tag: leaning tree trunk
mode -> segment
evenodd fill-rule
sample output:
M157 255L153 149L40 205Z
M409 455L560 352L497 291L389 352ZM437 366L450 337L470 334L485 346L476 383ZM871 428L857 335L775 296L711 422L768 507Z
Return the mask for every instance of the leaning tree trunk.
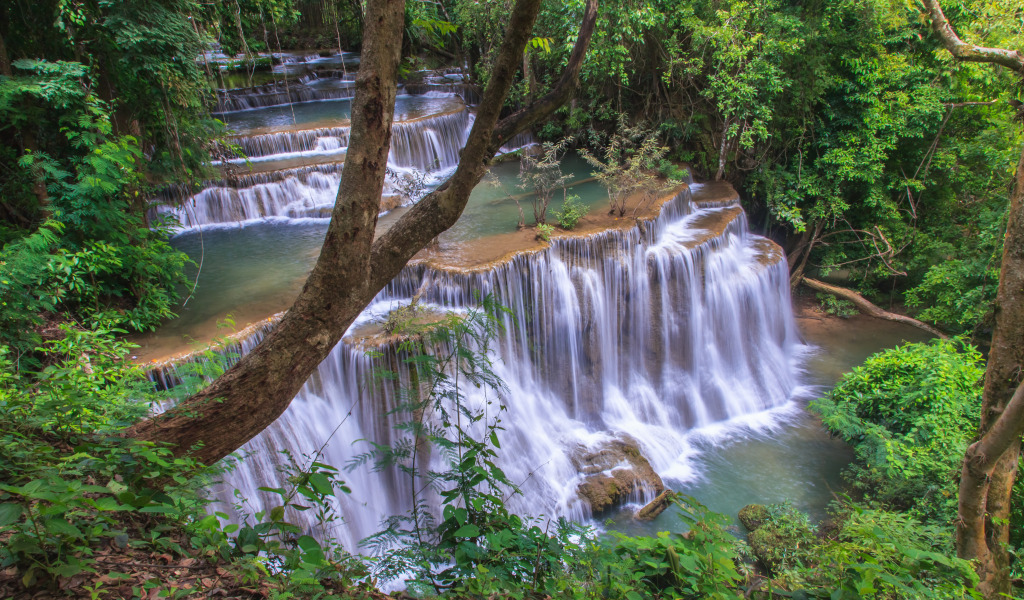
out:
M958 556L975 560L980 580L979 588L987 599L1001 598L1010 592L1008 543L1011 511L1010 500L1024 429L1024 280L1024 150L1023 148L1010 195L1009 217L1005 237L995 309L995 328L985 374L979 440L970 446L965 455L959 491L956 541ZM1014 50L978 46L961 40L945 16L937 0L923 0L935 34L957 60L997 64L1008 68L1024 79L1024 53Z
M419 202L375 242L374 234L387 161L395 96L404 3L398 0L369 0L365 14L363 50L352 108L351 141L331 222L319 257L296 302L272 332L255 348L207 388L163 414L138 423L126 431L127 437L169 444L177 455L189 454L207 465L238 449L279 417L311 374L341 338L357 315L424 245L455 223L498 148L514 135L547 117L566 102L574 89L596 20L597 0L588 0L570 62L553 90L525 108L499 121L500 111L510 89L539 10L540 0L517 0L508 21L508 27L457 170L447 182Z
M979 441L970 447L965 457L960 485L957 530L957 548L959 556L977 560L982 590L986 597L997 598L1010 592L1008 543L1012 508L1010 499L1017 468L1024 422L1024 309L1024 151L1022 151L1012 192L995 308L995 326L985 376Z

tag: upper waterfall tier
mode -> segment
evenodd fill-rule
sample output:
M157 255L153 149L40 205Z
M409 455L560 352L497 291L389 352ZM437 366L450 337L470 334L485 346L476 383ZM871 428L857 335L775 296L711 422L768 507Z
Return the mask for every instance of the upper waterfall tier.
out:
M400 401L393 387L369 383L375 373L396 368L396 351L387 339L369 340L380 331L372 325L413 298L433 312L467 310L485 293L511 309L493 354L495 370L509 390L495 398L505 407L499 464L512 481L523 481L524 496L510 500L514 511L586 519L591 509L575 492L585 474L580 472L578 457L625 436L635 439L655 470L669 481L693 478L689 432L786 405L796 385L800 344L790 306L787 266L777 245L748 231L744 214L737 206L705 207L685 186L638 221L567 235L468 269L427 256L407 268L376 298L306 384L285 414L244 449L251 455L227 479L218 494L227 501L236 487L256 511L273 502L256 489L272 485L283 448L298 456L327 444L319 461L341 467L367 448L364 441L391 445L401 436L393 428L402 418L387 414ZM373 473L364 468L345 475L353 494L336 499L347 525L330 533L355 550L357 541L378 530L381 518L408 510L414 483L398 470ZM468 401L482 407L492 392L470 388ZM238 344L243 353L262 336L258 332ZM304 513L288 516L311 530L314 526ZM369 342L378 346L370 355L361 349ZM161 375L174 378L172 366Z
M244 165L231 165L231 177L214 182L198 193L179 202L172 201L157 207L157 212L173 215L183 229L223 223L234 223L276 217L328 217L336 199L349 133L348 124L310 129L291 129L269 133L240 136L234 139L247 155L256 159L249 164L254 167L235 175ZM382 213L392 209L409 199L398 196L405 179L416 180L402 173L416 172L428 175L447 171L457 166L459 150L464 145L473 117L460 102L452 108L452 102L439 104L435 100L433 105L449 111L396 122L393 127L389 163L393 170L382 200Z

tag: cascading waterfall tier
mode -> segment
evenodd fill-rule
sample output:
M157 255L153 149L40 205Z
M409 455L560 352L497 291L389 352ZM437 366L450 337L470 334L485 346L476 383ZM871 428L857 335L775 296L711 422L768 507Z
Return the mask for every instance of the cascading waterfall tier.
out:
M799 339L791 309L787 267L780 247L747 231L745 215L735 203L707 197L708 188L685 187L663 204L659 216L627 229L615 229L580 237L562 236L531 252L517 252L497 262L468 269L426 260L411 264L380 294L304 386L283 416L242 450L249 455L215 493L229 503L236 488L255 510L270 508L273 499L260 495L259 486L275 486L283 448L297 457L326 445L318 461L341 467L370 447L365 439L386 445L395 441L395 418L386 414L397 402L393 387L372 384L374 373L396 368L396 347L385 343L368 355L361 328L414 298L436 311L463 310L477 303L478 294L490 294L511 311L494 351L495 371L509 388L498 400L508 409L502 417L500 465L512 481L522 482L523 496L511 499L512 510L584 520L592 516L589 504L576 493L585 477L578 458L622 439L633 440L656 472L669 481L692 478L690 432L786 405L796 385ZM345 475L353 494L337 498L337 507L347 524L330 532L317 532L305 512L290 517L318 535L331 535L355 550L359 540L377 531L383 517L408 511L413 487L398 470L373 473L365 466ZM238 342L243 353L263 337L259 332ZM483 406L487 390L470 390L469 401ZM653 490L641 487L633 500L648 502ZM173 380L173 366L160 375Z
M223 90L218 91L218 112L234 112L297 103L352 98L354 94L354 80L346 78L320 78L315 74L311 73L292 81L281 81L250 88Z
M253 163L256 168L280 166L292 162L323 162L295 167L243 173L236 178L210 182L199 193L189 196L179 189L169 189L163 203L157 205L152 216L172 215L183 230L210 225L234 223L275 217L286 218L328 218L336 199L349 133L348 125L237 137L236 141L250 157L267 157L272 161ZM394 124L389 164L398 178L405 172L417 171L428 175L448 171L457 166L459 152L464 145L474 118L467 109L463 109ZM403 200L390 190L382 203L382 211L390 210ZM519 135L509 143L527 145L531 140L528 135Z

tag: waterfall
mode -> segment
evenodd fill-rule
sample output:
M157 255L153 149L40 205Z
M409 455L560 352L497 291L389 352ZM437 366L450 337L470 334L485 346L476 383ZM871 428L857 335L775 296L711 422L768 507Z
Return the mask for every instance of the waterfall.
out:
M500 400L507 410L502 419L500 466L525 494L510 500L511 510L584 520L591 516L590 506L575 493L583 478L572 458L582 449L594 449L624 435L632 437L658 474L679 481L693 476L688 433L785 405L797 384L796 356L800 344L790 305L787 264L777 245L748 231L744 212L732 202L696 202L686 188L664 205L659 217L629 230L616 229L581 237L557 238L539 251L516 254L495 264L469 270L421 263L409 265L381 292L356 323L371 321L415 297L438 310L463 310L475 304L478 293L491 294L511 311L494 351L495 371L509 387ZM398 402L391 387L369 384L374 373L395 367L395 348L385 345L372 355L363 351L355 325L306 383L284 415L242 450L250 454L215 493L230 504L234 488L252 504L250 510L269 509L273 500L256 489L275 485L283 448L300 457L327 443L320 461L340 468L369 447L366 440L387 444L395 440L394 421L386 412ZM364 467L343 475L353 493L336 499L346 524L329 532L317 532L305 512L289 516L314 534L332 536L354 550L359 539L377 531L382 518L409 510L410 482L395 470L375 473ZM263 336L258 333L240 342L243 353ZM470 390L470 402L483 403L486 390ZM638 501L648 501L650 493L641 490Z
M288 176L266 174L269 181L244 188L225 186L212 186L204 189L189 200L178 206L162 206L158 209L160 214L172 214L183 229L221 223L231 223L273 217L286 217L293 218L329 216L336 199L340 178L340 164L333 171L307 170Z
M276 82L250 88L219 90L217 110L222 113L233 112L297 103L352 98L354 94L354 78L340 77L319 77L314 73L310 73L287 83L283 82Z
M202 191L190 196L183 189L169 188L162 197L165 203L157 205L151 216L173 215L183 230L208 225L235 223L271 217L328 217L334 204L340 180L344 152L348 144L349 126L340 126L235 137L236 141L250 157L262 157L266 162L254 161L254 164L268 166L283 160L329 160L334 162L261 172L245 173L233 179L208 182ZM443 173L456 167L474 118L466 108L459 110L402 122L394 122L389 164L399 173L415 170L429 175ZM519 134L508 145L530 143L533 139L527 134ZM392 181L385 194L392 194Z

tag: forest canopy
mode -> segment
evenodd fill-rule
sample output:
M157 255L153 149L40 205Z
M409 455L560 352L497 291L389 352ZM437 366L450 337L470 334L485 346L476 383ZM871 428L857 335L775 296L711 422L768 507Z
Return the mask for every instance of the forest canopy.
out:
M810 277L959 338L878 355L815 405L829 428L858 452L847 479L856 498L840 502L834 532L820 532L788 506L768 507L750 539L752 556L700 503L677 499L693 526L689 537L592 541L567 523L549 535L509 511L495 492L511 483L489 460L499 452L498 438L468 439L480 461L455 464L447 475L465 505L480 503L481 527L447 514L420 556L394 558L430 574L432 593L506 594L528 569L537 595L743 597L769 582L795 595L808 589L835 597L995 597L1020 579L1021 515L1009 506L1020 442L1022 308L1019 292L1024 103L1024 11L1017 0L906 1L872 0L592 0L542 1L168 0L10 0L0 8L0 539L18 542L0 553L0 570L12 569L23 587L64 585L89 569L99 546L142 547L231 567L236 578L271 579L281 595L371 588L371 578L355 558L281 526L280 514L258 515L265 525L229 529L206 517L200 489L213 472L196 457L216 463L265 427L232 438L201 427L203 409L238 423L237 411L274 419L359 313L417 251L454 224L500 147L527 130L545 147L595 157L633 131L645 142L623 153L638 179L727 181L738 190L752 226L785 247L793 288ZM289 96L301 78L281 69L288 49L340 60L342 80L350 75L344 55L362 52L345 152L361 169L346 171L321 256L297 304L272 339L296 351L253 354L206 389L196 381L161 396L129 361L124 335L153 330L174 317L198 282L187 277L192 260L171 241L178 224L167 212L212 181L229 180L253 166L223 121L229 90ZM473 105L474 121L458 168L375 241L397 85L413 85L447 69L457 71L458 88ZM320 508L341 483L333 466L317 464L294 478L281 506L303 497ZM897 553L876 591L870 556L881 548ZM272 410L247 410L253 390L280 397ZM546 201L534 206L539 238L547 242ZM538 180L537 165L558 163L524 158L524 180ZM820 297L832 313L850 309L845 299ZM979 489L974 518L965 514L965 493ZM189 443L168 444L173 418ZM167 403L163 420L147 418L146 406ZM820 578L811 570L838 565L843 576ZM489 493L464 484L471 469ZM935 506L915 506L918 496L936 497ZM903 401L914 403L899 415L886 412ZM335 302L324 289L345 290Z

